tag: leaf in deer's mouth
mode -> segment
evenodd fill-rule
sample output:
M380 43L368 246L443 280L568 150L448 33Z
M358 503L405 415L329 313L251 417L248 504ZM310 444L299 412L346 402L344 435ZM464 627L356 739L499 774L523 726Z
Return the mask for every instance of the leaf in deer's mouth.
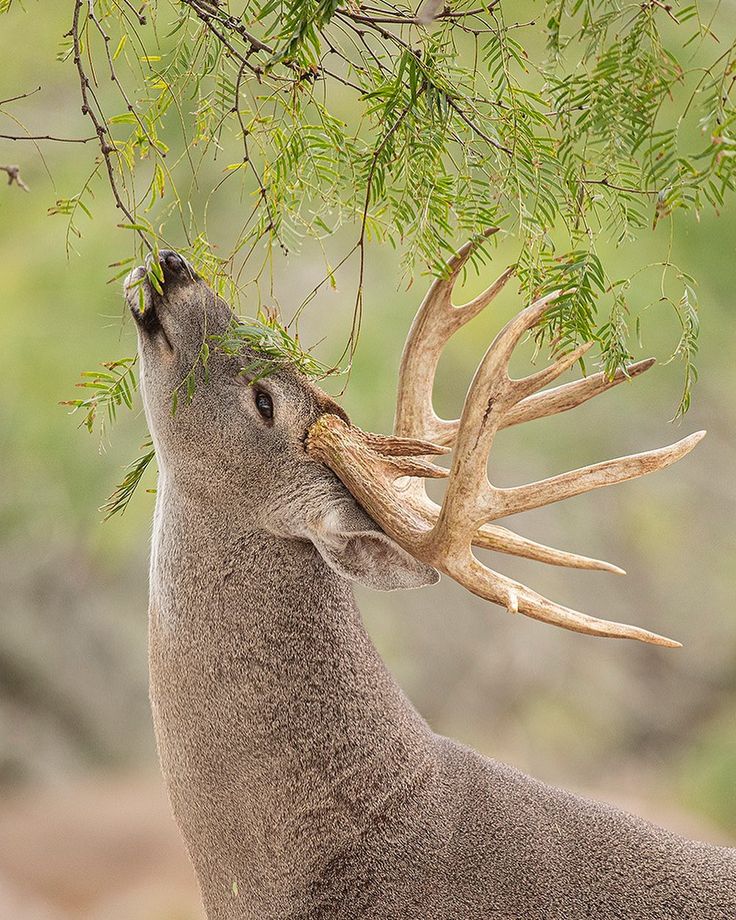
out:
M125 299L138 327L151 336L163 328L157 313L155 293L145 268L141 266L132 270L124 282Z
M124 283L124 296L131 311L135 315L142 315L148 310L152 303L152 289L144 266L137 266L126 276Z

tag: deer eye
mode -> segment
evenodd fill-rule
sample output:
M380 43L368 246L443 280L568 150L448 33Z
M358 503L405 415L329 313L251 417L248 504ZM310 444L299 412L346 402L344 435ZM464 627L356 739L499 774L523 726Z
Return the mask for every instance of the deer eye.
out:
M264 419L269 421L273 419L273 402L271 396L263 390L257 390L255 394L255 404L259 413Z

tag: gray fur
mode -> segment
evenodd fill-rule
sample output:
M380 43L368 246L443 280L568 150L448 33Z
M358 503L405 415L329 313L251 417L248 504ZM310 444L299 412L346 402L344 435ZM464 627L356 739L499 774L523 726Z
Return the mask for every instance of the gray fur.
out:
M204 334L223 330L231 311L201 282L188 276L172 254L161 254L167 279L163 300L146 292L157 318L139 319L145 409L161 465L151 561L150 638L151 699L160 757L174 812L193 860L209 920L316 920L366 918L386 920L736 920L736 851L690 842L615 809L554 789L432 732L391 676L366 633L348 579L388 589L432 582L437 573L408 556L376 527L329 470L305 457L302 438L319 413L337 409L324 394L289 368L261 382L275 400L274 423L266 424L254 407L253 389L237 375L243 364L213 351L207 382L201 374L193 400L171 415L171 391L191 366Z

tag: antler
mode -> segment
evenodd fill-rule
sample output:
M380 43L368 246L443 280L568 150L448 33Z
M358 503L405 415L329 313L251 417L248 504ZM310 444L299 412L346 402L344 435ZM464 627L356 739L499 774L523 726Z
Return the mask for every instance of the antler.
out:
M600 374L538 393L573 365L593 344L585 343L543 369L519 380L510 377L507 370L514 348L525 333L534 327L560 291L539 299L512 319L495 338L480 364L467 395L460 421L439 419L432 406L432 387L441 350L454 332L488 305L512 275L509 268L485 292L462 308L452 305L452 287L477 242L464 246L450 262L446 276L435 281L418 312L407 339L400 367L395 437L386 439L363 432L333 415L324 415L311 427L306 445L310 455L331 467L372 517L409 553L445 573L477 595L516 612L585 634L634 639L672 647L680 644L640 628L595 618L554 603L531 589L488 568L472 554L473 545L559 565L623 572L610 564L535 543L489 522L667 467L690 451L706 432L698 432L666 448L603 462L515 488L499 488L488 482L487 459L498 429L571 409L622 381L648 370L654 361L642 361L610 379ZM450 476L441 508L426 495L423 479ZM442 453L454 440L454 455L450 473L422 457Z

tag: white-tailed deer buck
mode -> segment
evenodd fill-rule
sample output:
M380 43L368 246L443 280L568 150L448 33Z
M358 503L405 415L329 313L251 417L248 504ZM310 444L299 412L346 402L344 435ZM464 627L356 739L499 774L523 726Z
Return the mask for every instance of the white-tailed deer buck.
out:
M160 252L164 294L156 293L141 267L125 283L138 328L144 402L160 468L150 572L150 693L160 756L174 812L195 866L209 920L288 918L363 920L734 920L736 916L736 851L691 842L613 808L552 788L434 733L396 685L365 631L351 591L352 580L383 590L433 584L442 570L474 593L514 611L583 633L677 645L646 630L596 619L558 605L479 563L473 545L565 566L610 570L613 566L524 540L490 521L666 467L693 448L701 433L666 448L591 466L529 485L500 489L487 482L486 461L498 429L570 409L625 379L597 374L553 389L542 390L581 356L586 345L527 378L511 379L506 372L514 345L540 321L552 296L528 306L501 331L482 359L458 422L441 421L432 410L431 388L440 350L455 330L481 311L509 278L510 271L464 308L451 305L452 286L472 248L467 245L430 289L409 334L401 367L395 437L370 435L353 426L338 405L290 366L255 381L248 371L259 355L211 348L206 373L197 360L204 340L225 332L235 320L230 310L174 251ZM448 474L425 459L453 444L454 456L442 507L428 499L421 480ZM172 413L172 393L194 367L199 375L193 397ZM643 361L628 370L633 377L652 364Z

